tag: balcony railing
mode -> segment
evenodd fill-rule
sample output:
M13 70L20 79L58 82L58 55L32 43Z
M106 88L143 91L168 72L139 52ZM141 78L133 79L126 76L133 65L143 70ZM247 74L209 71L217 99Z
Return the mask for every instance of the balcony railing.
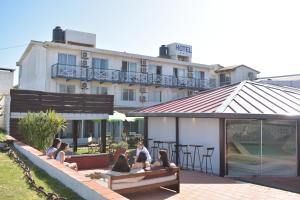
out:
M215 79L204 80L192 78L184 77L178 77L167 75L162 75L152 74L137 72L124 72L119 70L111 69L101 69L93 68L89 67L85 68L78 66L69 65L61 64L53 64L52 67L52 78L64 78L69 80L74 79L85 81L93 81L119 83L126 83L131 85L135 84L146 85L153 85L159 87L181 88L194 89L199 90L212 88L216 87L216 83Z

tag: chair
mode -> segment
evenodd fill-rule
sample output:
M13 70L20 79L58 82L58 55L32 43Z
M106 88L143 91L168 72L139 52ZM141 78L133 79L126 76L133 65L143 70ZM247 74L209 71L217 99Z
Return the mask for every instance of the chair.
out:
M100 146L98 144L93 142L93 138L92 137L88 137L88 153L92 153L97 151L97 147Z
M120 148L118 149L114 152L113 159L113 163L115 163L121 154L125 154L126 153L126 149L124 148Z
M213 174L212 165L211 158L213 154L214 150L214 147L210 147L206 149L206 154L203 155L202 160L202 165L205 157L206 164L205 171L207 174L207 166L208 168L207 164L207 160L209 159L210 163L210 169L212 174ZM202 167L201 167L202 169L204 168Z

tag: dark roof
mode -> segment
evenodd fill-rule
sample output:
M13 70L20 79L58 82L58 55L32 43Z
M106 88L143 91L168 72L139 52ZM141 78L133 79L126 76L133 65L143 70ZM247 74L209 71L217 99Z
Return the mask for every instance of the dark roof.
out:
M14 72L15 70L16 69L4 68L0 68L0 71L5 71Z
M282 87L278 86L248 81L244 81L240 83L202 92L194 96L176 100L165 103L134 111L128 114L132 116L166 116L205 117L222 117L227 116L236 117L236 115L242 115L246 117L253 116L260 118L271 115L278 115L275 117L284 116L291 116L296 117L300 116L300 90L295 88Z
M234 66L229 66L221 68L217 70L215 70L216 73L220 72L231 71L235 70L237 68L241 67L245 67L257 72L259 75L260 72L252 68L245 65L232 65Z

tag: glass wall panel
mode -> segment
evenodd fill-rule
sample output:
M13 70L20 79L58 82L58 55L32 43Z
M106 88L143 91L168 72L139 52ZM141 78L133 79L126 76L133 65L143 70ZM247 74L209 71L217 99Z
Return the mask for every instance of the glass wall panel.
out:
M296 121L280 120L263 120L262 123L262 169L261 174L264 175L292 176L297 176L297 165L296 134Z
M226 153L227 163L227 175L232 176L259 175L260 171L261 163L261 122L257 120L226 120L227 149Z

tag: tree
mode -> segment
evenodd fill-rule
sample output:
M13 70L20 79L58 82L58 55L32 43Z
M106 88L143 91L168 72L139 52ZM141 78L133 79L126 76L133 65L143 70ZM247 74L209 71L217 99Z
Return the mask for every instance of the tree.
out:
M19 127L22 134L24 134L25 142L31 146L35 147L39 150L44 151L47 147L51 146L51 144L56 134L58 134L60 131L65 129L67 123L65 119L58 115L57 115L55 111L49 110L45 112L35 113L28 112L26 116L19 121Z

